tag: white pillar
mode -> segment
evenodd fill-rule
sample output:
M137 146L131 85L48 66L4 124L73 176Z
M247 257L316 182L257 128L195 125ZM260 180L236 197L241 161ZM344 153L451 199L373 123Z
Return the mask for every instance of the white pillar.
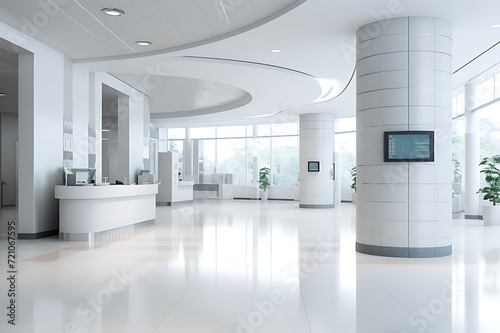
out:
M335 208L334 189L334 182L330 175L330 170L334 161L334 118L333 114L321 114L306 114L300 115L300 201L299 208ZM319 172L308 171L309 162L319 162Z
M442 19L422 17L403 17L371 23L357 30L357 222L357 251L370 254L400 257L432 257L450 255L452 248L452 172L451 85L452 44L450 23ZM413 130L433 131L435 136L434 150L435 162L384 162L383 133L387 131L408 131Z
M188 180L192 179L193 173L193 146L191 138L191 132L190 128L186 128L185 131L185 136L183 154L184 179Z
M476 95L477 85L470 83L465 85L465 121L466 125L465 136L465 184L464 188L465 196L465 219L480 219L482 214L479 194L476 194L480 187L480 175L479 171L480 155L480 146L479 123L477 115L471 111L479 105Z

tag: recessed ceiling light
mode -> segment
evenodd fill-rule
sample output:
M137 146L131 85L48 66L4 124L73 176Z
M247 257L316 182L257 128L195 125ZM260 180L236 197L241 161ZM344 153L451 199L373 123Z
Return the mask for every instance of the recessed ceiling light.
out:
M148 46L152 44L152 42L148 41L136 41L135 43L142 46Z
M500 28L500 24L496 24L494 25L490 26L493 28Z
M1 92L0 93L0 97L4 97L7 95L5 93Z
M269 51L272 53L279 53L283 52L279 49L273 49Z
M109 16L120 16L124 14L125 14L123 10L116 8L105 8L101 10L104 13Z

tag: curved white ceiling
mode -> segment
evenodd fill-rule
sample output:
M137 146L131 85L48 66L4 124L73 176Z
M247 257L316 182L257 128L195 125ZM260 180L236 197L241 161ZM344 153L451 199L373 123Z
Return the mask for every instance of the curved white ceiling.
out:
M0 3L0 20L34 37L74 59L131 56L135 55L171 52L205 44L232 36L266 23L293 9L306 0L201 0L129 0L125 1L115 0L53 0L49 1L5 0ZM104 15L102 8L119 8L126 14L119 17ZM146 47L138 45L135 41L150 41L153 45Z
M144 82L154 82L174 76L186 79L178 84L179 90L191 80L193 88L185 93L193 98L180 107L178 101L160 98L172 94L171 85L160 85L151 92L153 113L172 121L183 116L187 119L222 119L263 116L283 111L292 114L312 112L331 112L340 117L355 115L355 81L337 99L315 103L341 93L350 81L355 65L355 32L358 27L375 20L404 16L433 16L450 20L453 25L453 68L457 69L500 40L500 29L490 28L494 24L499 24L500 1L494 0L464 0L446 1L424 0L360 0L354 1L306 0L133 0L123 1L71 0L61 0L61 11L45 26L40 28L35 37L77 60L75 65L85 67L92 71L105 71L117 76L142 91ZM0 20L21 29L23 18L30 18L41 9L37 2L25 0L5 0L0 5ZM205 90L220 84L241 93L240 97L228 98L216 105L211 101L202 102ZM104 7L123 7L127 14L118 18L103 18L99 10ZM154 45L146 52L132 43L138 39L152 40ZM468 66L453 76L463 82L473 75L468 69L478 66ZM482 57L478 60L490 58L481 68L497 64L499 57ZM270 49L280 49L282 53L271 53Z

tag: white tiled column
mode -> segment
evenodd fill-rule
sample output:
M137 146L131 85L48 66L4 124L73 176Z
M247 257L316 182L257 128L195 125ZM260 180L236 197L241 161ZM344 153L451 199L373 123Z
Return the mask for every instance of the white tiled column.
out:
M334 114L321 114L304 114L300 116L300 208L331 208L335 207L334 192L334 182L331 178L330 173L330 169L334 161ZM308 172L308 161L320 161L320 172Z
M404 257L433 257L451 254L452 213L451 104L451 59L452 44L450 23L442 19L423 17L409 17L374 22L357 30L357 201L357 251L369 254ZM383 162L383 133L387 131L408 131L413 130L435 131L435 162Z

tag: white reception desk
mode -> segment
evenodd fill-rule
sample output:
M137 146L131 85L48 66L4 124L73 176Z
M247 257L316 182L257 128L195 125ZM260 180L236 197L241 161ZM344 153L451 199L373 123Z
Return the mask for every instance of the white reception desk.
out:
M95 233L117 228L145 221L156 219L156 195L158 192L158 184L151 184L149 185L121 185L99 186L56 186L55 191L55 197L59 200L60 224L59 229L60 233L67 233L71 234L84 233Z

